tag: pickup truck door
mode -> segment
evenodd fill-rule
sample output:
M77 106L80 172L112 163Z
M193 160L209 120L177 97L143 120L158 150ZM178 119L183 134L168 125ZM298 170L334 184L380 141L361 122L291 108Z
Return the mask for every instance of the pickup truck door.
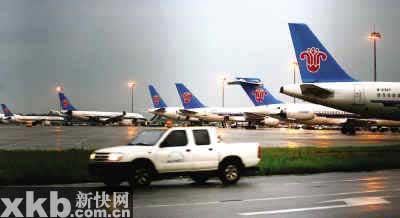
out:
M156 165L157 170L161 173L172 172L177 172L190 171L192 168L192 153L190 148L188 145L188 139L187 135L186 130L175 130L170 132L166 138L160 143L159 147L155 153Z
M201 129L192 131L193 137L193 144L191 147L193 167L193 170L214 170L218 168L218 153L216 149L216 142L213 143L210 137L210 135L207 129Z

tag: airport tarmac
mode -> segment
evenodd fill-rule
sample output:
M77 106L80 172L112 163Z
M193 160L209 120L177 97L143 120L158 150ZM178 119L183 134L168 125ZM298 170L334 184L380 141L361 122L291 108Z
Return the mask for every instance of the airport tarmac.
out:
M400 212L400 171L385 171L350 173L331 173L308 175L256 177L245 178L236 185L229 187L224 187L216 180L200 186L195 185L188 180L175 180L155 182L150 188L136 191L134 195L134 203L133 210L135 218L144 217L200 217L309 217L397 217Z
M91 149L125 144L136 135L140 128L134 127L101 127L77 126L73 127L63 126L53 126L43 127L37 126L33 127L2 125L0 128L0 149L57 149L80 148ZM384 133L358 132L356 136L351 136L343 135L337 130L301 130L282 128L267 128L263 129L252 130L240 129L218 129L219 133L226 142L258 142L265 147L289 147L312 146L320 146L324 147L331 146L356 145L362 146L375 145L383 145L398 144L400 141L400 133L394 133L388 132Z
M361 217L365 218L384 217L397 217L400 212L400 170L388 170L384 171L340 173L329 173L306 175L264 176L242 178L237 185L224 187L219 180L209 180L205 185L195 185L190 179L180 179L156 181L149 188L135 189L133 193L133 201L130 207L135 218L144 218L153 217L172 218L189 217L193 218L256 217L317 217L321 218L346 217ZM112 189L105 189L102 183L83 183L66 185L18 187L4 187L6 191L12 189L18 191L44 188L48 190L62 189L69 190L70 197L74 198L76 190L83 190L90 192L100 191L123 192L131 192L128 186Z

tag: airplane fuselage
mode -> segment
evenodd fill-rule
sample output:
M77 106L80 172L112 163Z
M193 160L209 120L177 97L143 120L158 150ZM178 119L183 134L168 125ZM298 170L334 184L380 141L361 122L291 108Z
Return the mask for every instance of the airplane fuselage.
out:
M14 115L12 116L2 118L4 119L4 120L16 123L36 122L49 121L64 121L64 119L63 117L53 116L38 116L20 115Z
M190 111L195 113L187 113L187 115L198 118L199 119L211 122L233 121L234 122L243 122L248 121L245 117L245 112L252 112L254 109L254 107L242 108L235 108L215 107L207 107L203 108L198 108L183 110L180 112L185 113L185 111Z
M396 82L331 82L327 83L307 83L286 85L280 88L282 93L311 102L327 106L352 113L359 114L363 117L368 118L374 118L394 120L400 120L400 83ZM307 85L313 85L324 91L324 93L311 91L306 89Z
M104 118L105 119L120 116L124 115L123 114L123 112L113 112L93 111L81 111L75 110L77 111L72 111L70 112L72 116L79 119L88 120L92 118L96 118L100 119ZM125 119L143 119L145 118L141 115L136 113L127 113L122 117ZM68 112L67 110L63 110L62 113L67 114Z
M280 103L278 104L272 104L264 106L260 106L256 107L258 114L272 117L286 122L292 122L311 125L339 125L346 122L347 118L353 117L357 117L357 115L335 109L314 104L295 103Z

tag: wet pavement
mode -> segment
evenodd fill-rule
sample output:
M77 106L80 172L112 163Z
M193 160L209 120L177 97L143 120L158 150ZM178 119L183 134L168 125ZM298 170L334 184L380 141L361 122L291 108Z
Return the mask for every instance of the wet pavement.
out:
M132 200L127 208L132 212L130 217L141 218L156 217L165 218L169 217L173 218L188 217L195 218L247 217L325 217L329 218L342 217L363 217L367 218L384 217L397 217L400 213L400 170L387 170L385 171L340 173L329 173L305 175L263 176L242 178L236 185L228 186L223 186L219 180L213 179L202 185L196 185L189 179L179 179L156 181L147 188L130 189L126 184L117 188L107 188L101 183L88 183L46 186L20 186L4 187L0 189L0 193L7 197L12 197L27 190L35 190L35 195L55 190L60 191L60 196L67 197L74 203L78 192L93 193L105 191L110 194L117 192L129 192Z
M189 180L180 180L162 181L154 183L151 188L137 191L134 195L134 203L133 210L135 217L333 217L397 217L400 213L400 171L393 170L389 171L363 172L357 173L329 173L300 176L296 175L245 178L236 185L229 187L223 187L217 180L211 181L204 185L195 185Z
M97 127L81 126L67 127L63 126L45 127L36 126L31 128L23 126L5 126L0 126L0 149L54 149L83 148L88 149L105 147L125 144L141 130L136 127ZM339 130L299 130L283 128L267 128L265 129L250 130L242 129L218 129L218 132L226 142L258 142L265 147L287 147L316 146L325 147L334 146L357 145L361 146L376 145L387 145L400 143L400 133L384 132L386 133L357 132L357 135L353 136L342 135Z

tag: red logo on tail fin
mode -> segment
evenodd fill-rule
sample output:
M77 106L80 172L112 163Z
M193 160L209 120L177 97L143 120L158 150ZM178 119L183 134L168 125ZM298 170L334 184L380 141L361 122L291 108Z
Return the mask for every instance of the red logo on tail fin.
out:
M268 94L265 90L261 88L259 88L255 89L252 93L252 94L255 98L256 102L260 103L264 101L264 97Z
M318 48L313 47L311 48L306 48L308 49L300 53L300 59L302 60L306 60L306 62L307 70L312 73L316 73L318 72L320 68L321 62L320 60L325 61L327 60L327 55Z
M153 96L152 98L155 105L156 107L158 105L160 101L160 97L157 95Z
M189 92L184 92L182 95L182 97L184 101L184 103L190 103L190 102L192 98L192 94Z
M68 107L69 105L69 103L67 99L64 99L62 103L64 108Z

